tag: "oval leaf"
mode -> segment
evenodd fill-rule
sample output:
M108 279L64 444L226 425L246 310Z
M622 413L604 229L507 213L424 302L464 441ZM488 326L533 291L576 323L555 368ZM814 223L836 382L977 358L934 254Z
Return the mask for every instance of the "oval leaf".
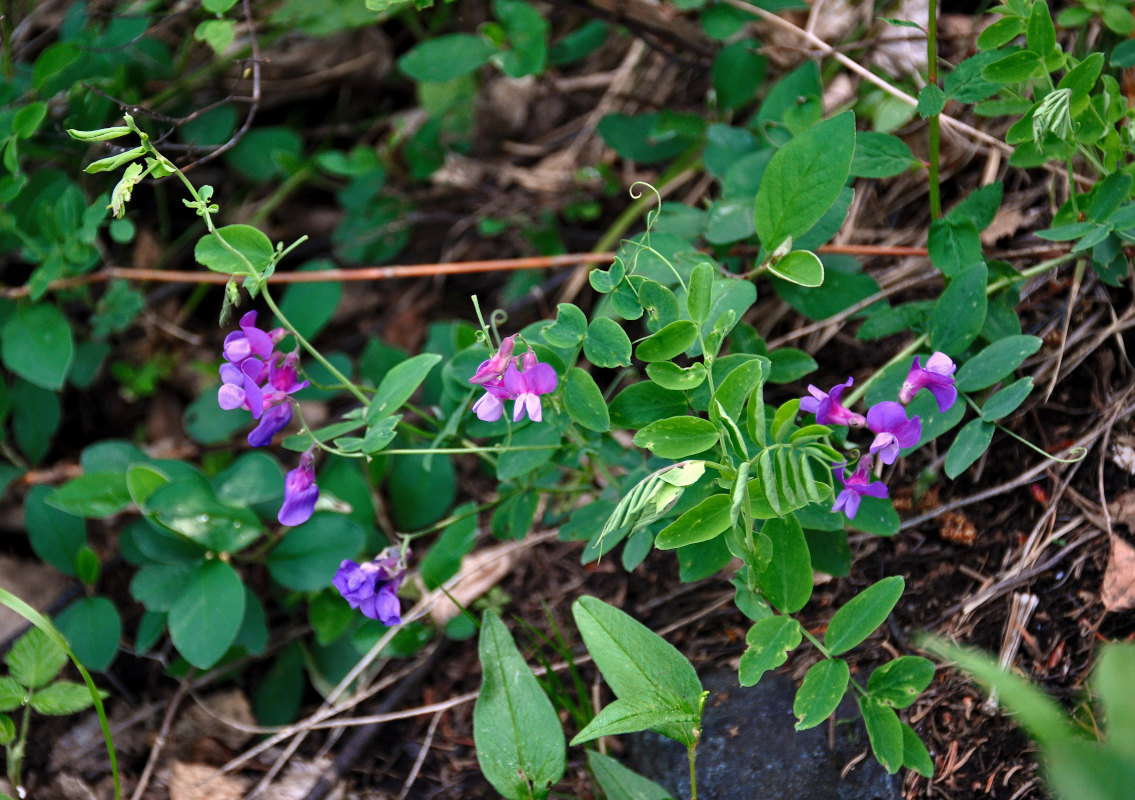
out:
M483 672L481 690L473 711L474 737L478 762L485 777L506 798L546 797L549 785L559 780L565 770L566 750L562 726L550 701L517 649L505 625L493 611L485 611L479 641L479 654Z
M565 376L563 390L564 405L571 419L582 427L601 433L610 430L611 422L607 404L603 397L602 393L589 373L577 367L571 367Z
M168 624L171 638L176 648L189 663L200 669L208 669L218 662L236 638L243 620L246 597L243 584L234 569L223 561L213 560L202 563L194 572L180 596L174 601L169 611Z
M798 717L794 728L799 731L812 728L824 721L836 710L847 688L850 678L850 671L847 662L841 659L825 659L813 665L808 671L797 693L792 712Z
M635 357L644 362L667 361L685 352L697 340L698 328L694 323L688 320L677 320L667 325L646 339L639 343L635 350Z
M729 495L718 494L707 498L693 508L687 511L673 523L662 530L655 539L655 545L658 549L667 550L713 539L731 526L731 501Z
M824 281L824 267L818 256L807 250L790 251L782 258L769 264L769 271L780 278L801 286L813 288L821 286Z
M768 519L760 531L770 538L773 547L772 558L758 576L761 588L773 606L786 615L800 611L811 596L813 581L811 560L803 530L793 515L783 518Z
M56 306L46 303L19 306L0 329L0 358L9 370L42 388L57 391L62 388L74 357L74 339L68 320Z
M884 622L902 595L905 584L902 576L893 576L880 580L857 595L837 611L829 624L824 641L831 655L838 655L848 651L863 641Z
M680 416L656 421L641 429L634 437L634 444L650 450L660 457L678 459L704 451L718 442L718 429L709 421L698 417L688 416Z
M739 681L742 686L751 686L756 684L765 672L780 666L787 660L787 653L798 647L802 640L801 627L795 619L789 616L772 616L757 622L751 627L746 636L747 649L740 659L739 672Z
M955 379L958 390L970 392L987 388L1011 373L1027 358L1038 351L1043 341L1036 336L1019 335L1007 337L989 345L959 368Z

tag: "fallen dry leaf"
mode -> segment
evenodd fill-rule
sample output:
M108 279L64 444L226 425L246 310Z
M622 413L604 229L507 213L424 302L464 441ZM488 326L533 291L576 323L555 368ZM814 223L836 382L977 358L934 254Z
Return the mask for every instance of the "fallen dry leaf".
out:
M35 560L14 558L6 555L0 555L0 587L19 597L37 610L43 612L53 604L67 589L70 579L48 566ZM0 641L6 641L30 625L23 617L5 607L0 607Z
M453 598L464 607L468 607L472 602L498 583L512 569L514 545L503 544L485 548L465 557L462 562L457 581L449 590ZM437 597L430 614L439 627L443 627L460 613L459 607L439 589L434 592Z
M247 698L241 690L234 688L212 694L202 699L199 703L189 702L178 716L170 738L177 745L177 752L184 754L190 752L197 742L204 738L216 740L231 750L239 749L255 735L236 726L256 726L256 721Z
M179 761L175 761L172 765L169 776L169 800L240 800L246 787L244 781L238 777L225 774L218 768L202 764L192 764Z
M1111 538L1111 552L1109 562L1104 576L1101 599L1106 610L1111 612L1126 611L1135 608L1135 548L1120 536L1113 534Z

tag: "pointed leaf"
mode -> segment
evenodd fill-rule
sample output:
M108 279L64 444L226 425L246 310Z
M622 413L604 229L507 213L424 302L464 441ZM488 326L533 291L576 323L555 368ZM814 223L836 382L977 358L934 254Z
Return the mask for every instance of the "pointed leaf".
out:
M824 659L810 667L797 693L792 711L798 718L794 728L798 731L809 729L826 720L836 709L843 697L850 679L850 670L847 662L841 659Z
M825 645L831 654L838 655L848 651L863 641L885 621L901 597L905 584L902 576L891 576L877 582L858 594L837 611L829 624L824 640Z
M794 618L787 616L773 616L758 621L751 627L746 636L747 648L740 661L739 670L739 680L742 686L751 686L756 684L764 673L785 663L788 653L797 647L803 639L800 625Z

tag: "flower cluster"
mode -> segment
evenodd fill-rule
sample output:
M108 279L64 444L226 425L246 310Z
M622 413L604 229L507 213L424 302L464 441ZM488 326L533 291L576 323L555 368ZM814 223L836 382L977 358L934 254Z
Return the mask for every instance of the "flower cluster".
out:
M342 562L333 579L333 585L348 602L351 608L360 610L364 616L376 620L389 627L402 624L400 603L397 593L406 573L405 554L395 554L395 548L387 548L371 561L360 564L348 559Z
M505 338L496 354L481 364L469 381L485 389L485 394L474 403L473 410L477 417L483 421L490 422L500 419L504 411L504 400L514 400L513 421L519 421L525 414L534 422L542 421L542 408L540 396L554 391L558 381L555 371L550 365L538 362L535 352L530 348L521 356L513 356L516 335Z
M275 349L287 332L281 327L267 333L256 326L257 311L250 311L239 320L239 330L229 334L224 341L223 354L225 361L220 368L222 385L218 391L218 403L223 410L244 409L259 423L246 438L252 447L264 447L291 422L293 412L289 396L310 385L307 380L299 380L297 351L284 355ZM314 459L310 450L301 456L300 466L288 473L285 483L285 499L278 518L283 525L298 525L310 518L319 493L314 481Z
M921 421L917 415L908 419L905 407L924 387L931 392L942 414L958 399L953 374L957 368L950 357L940 352L936 352L927 359L925 368L917 356L898 394L899 402L883 401L871 407L865 417L842 406L842 394L854 383L852 378L826 392L812 385L808 386L809 396L800 400L800 411L814 414L818 424L868 428L875 436L868 453L861 458L851 476L845 476L846 461L833 465L834 475L843 487L836 497L833 511L843 511L850 520L856 516L862 496L881 498L887 497L887 487L880 481L871 481L872 461L876 456L881 464L893 464L902 449L915 445L921 437Z

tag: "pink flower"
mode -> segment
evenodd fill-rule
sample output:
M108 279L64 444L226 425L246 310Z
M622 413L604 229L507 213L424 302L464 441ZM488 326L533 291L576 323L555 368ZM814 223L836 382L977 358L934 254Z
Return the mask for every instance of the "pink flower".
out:
M477 417L483 421L490 422L499 420L503 413L505 399L514 399L499 381L492 383L485 384L485 394L475 402L472 408Z
M308 450L301 455L299 467L287 473L285 481L285 498L278 515L279 523L288 526L295 526L304 523L312 516L319 493L318 487L315 483L314 462L312 451Z
M808 390L811 396L802 398L800 402L800 411L815 414L817 424L826 425L844 425L852 427L861 427L866 424L866 420L863 416L850 411L841 404L840 399L843 392L853 384L853 378L849 377L846 383L836 385L827 394L813 385L809 385Z
M554 391L557 385L557 377L553 368L547 364L535 363L523 372L518 371L515 366L510 364L504 375L503 382L504 388L515 400L514 404L513 421L519 421L526 413L533 422L542 422L542 408L539 396Z
M231 332L225 339L223 349L225 358L229 361L239 364L251 356L255 356L263 360L268 360L274 348L272 335L255 327L257 311L250 311L243 315L239 323L240 331Z
M833 465L833 472L835 476L844 487L837 497L833 507L833 512L843 511L849 519L854 519L860 505L861 499L863 495L879 498L884 498L888 496L887 487L881 481L871 482L871 455L865 455L860 459L856 469L850 477L845 478L846 461Z
M870 454L876 454L884 464L892 464L898 456L900 449L916 445L921 436L921 424L918 415L908 420L905 409L898 403L891 401L885 401L877 404L867 411L867 424L870 430L877 434L870 448Z
M469 379L470 383L486 385L500 380L512 359L516 335L512 335L502 340L500 348L491 358L481 363L473 376Z
M936 352L929 357L925 368L921 367L919 358L915 356L913 364L900 390L898 397L903 404L909 403L922 388L929 389L937 402L939 410L942 414L953 405L958 397L953 375L957 367L950 357L940 352Z

